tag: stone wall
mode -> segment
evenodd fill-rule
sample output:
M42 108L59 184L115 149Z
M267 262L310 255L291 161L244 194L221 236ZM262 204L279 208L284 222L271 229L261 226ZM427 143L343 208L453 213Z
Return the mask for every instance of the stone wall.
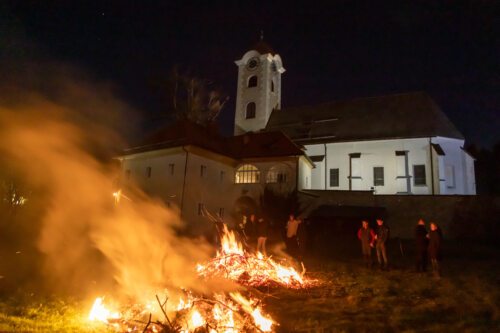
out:
M412 238L415 225L420 218L428 223L433 221L441 227L445 236L449 238L458 237L493 237L499 235L500 225L500 197L451 195L374 195L369 191L305 191L301 201L304 208L304 217L306 217L318 207L322 205L372 207L384 207L387 212L385 219L391 230L391 237Z

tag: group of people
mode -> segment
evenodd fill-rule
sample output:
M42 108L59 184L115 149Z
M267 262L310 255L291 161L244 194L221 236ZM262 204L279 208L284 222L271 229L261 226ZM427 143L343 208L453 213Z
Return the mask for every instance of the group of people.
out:
M416 270L419 272L425 272L427 269L428 257L432 265L432 271L436 277L440 277L441 248L442 246L442 234L440 229L435 222L430 222L430 230L427 231L424 220L420 219L417 224L415 231L416 259ZM368 221L362 221L362 225L358 231L357 236L360 241L364 262L366 266L371 268L373 264L371 256L372 248L376 249L378 263L381 269L388 270L388 264L386 248L386 244L389 237L389 228L385 225L383 220L377 219L377 227L375 231L370 227Z
M380 268L385 270L388 269L388 263L386 247L386 243L389 237L389 228L385 225L383 220L377 218L377 228L375 232L370 228L367 221L362 221L362 225L357 234L361 244L363 257L366 267L372 267L371 250L375 246L378 261Z
M419 272L425 272L427 269L428 258L430 259L433 273L436 277L440 277L440 264L442 257L442 233L440 228L433 222L430 223L430 230L427 231L424 220L420 219L417 224L415 231L416 255L416 270Z
M243 220L240 227L245 239L254 238L256 241L256 251L261 253L267 257L266 242L269 235L269 224L267 220L262 217L258 217L254 214L250 214L248 220L246 216L243 216ZM290 214L286 226L286 236L285 241L288 252L293 256L300 256L300 251L298 235L298 230L301 220L296 218L293 214Z

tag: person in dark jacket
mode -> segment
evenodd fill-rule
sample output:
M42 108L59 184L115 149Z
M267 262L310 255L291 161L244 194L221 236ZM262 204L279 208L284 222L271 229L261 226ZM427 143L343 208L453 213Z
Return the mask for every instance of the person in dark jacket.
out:
M366 266L369 268L372 266L371 249L374 245L375 237L375 232L369 226L367 221L362 221L362 227L358 230L357 235L361 243L362 254Z
M420 219L415 229L415 234L416 256L416 272L425 272L427 267L427 256L428 256L427 252L428 244L427 234L427 230L425 226L425 222L421 219Z
M428 253L431 261L433 273L435 277L440 278L441 274L440 268L441 270L442 250L442 243L443 239L441 229L434 222L430 222L430 231L428 234L429 243L428 246Z
M266 241L268 236L268 232L269 226L267 220L266 221L263 217L259 218L256 224L257 244L257 252L261 253L265 256L267 256L266 247Z
M378 262L381 269L388 269L388 263L386 249L386 243L389 237L389 228L385 225L383 220L377 219L377 223L378 227L377 228L375 237L376 241L376 250Z

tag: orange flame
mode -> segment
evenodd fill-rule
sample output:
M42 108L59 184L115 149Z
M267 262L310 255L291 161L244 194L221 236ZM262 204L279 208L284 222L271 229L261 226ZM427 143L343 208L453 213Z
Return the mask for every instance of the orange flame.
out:
M212 277L216 276L230 279L242 284L250 286L256 286L269 285L273 283L281 285L290 288L302 288L312 285L314 281L307 280L292 267L287 267L276 262L270 257L265 257L260 253L250 253L245 251L241 243L237 241L235 234L224 225L224 233L221 240L221 248L214 259L204 265L200 264L197 265L197 270L200 276L207 277Z

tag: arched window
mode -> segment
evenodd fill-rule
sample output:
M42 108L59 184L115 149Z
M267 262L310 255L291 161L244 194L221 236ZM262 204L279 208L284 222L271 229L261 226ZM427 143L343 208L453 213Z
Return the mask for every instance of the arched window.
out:
M253 165L249 164L246 164L239 167L236 172L235 179L235 184L239 184L260 183L260 172L258 168Z
M256 114L256 104L253 102L251 102L247 104L246 109L246 116L245 114L246 119L250 119L255 118Z
M248 85L249 89L251 87L257 87L258 81L258 79L256 75L251 76L248 80Z
M288 174L284 168L276 167L278 166L274 166L269 169L269 170L266 176L266 183L285 183L287 182Z
M274 80L271 80L271 92L274 92L275 91L275 87Z

